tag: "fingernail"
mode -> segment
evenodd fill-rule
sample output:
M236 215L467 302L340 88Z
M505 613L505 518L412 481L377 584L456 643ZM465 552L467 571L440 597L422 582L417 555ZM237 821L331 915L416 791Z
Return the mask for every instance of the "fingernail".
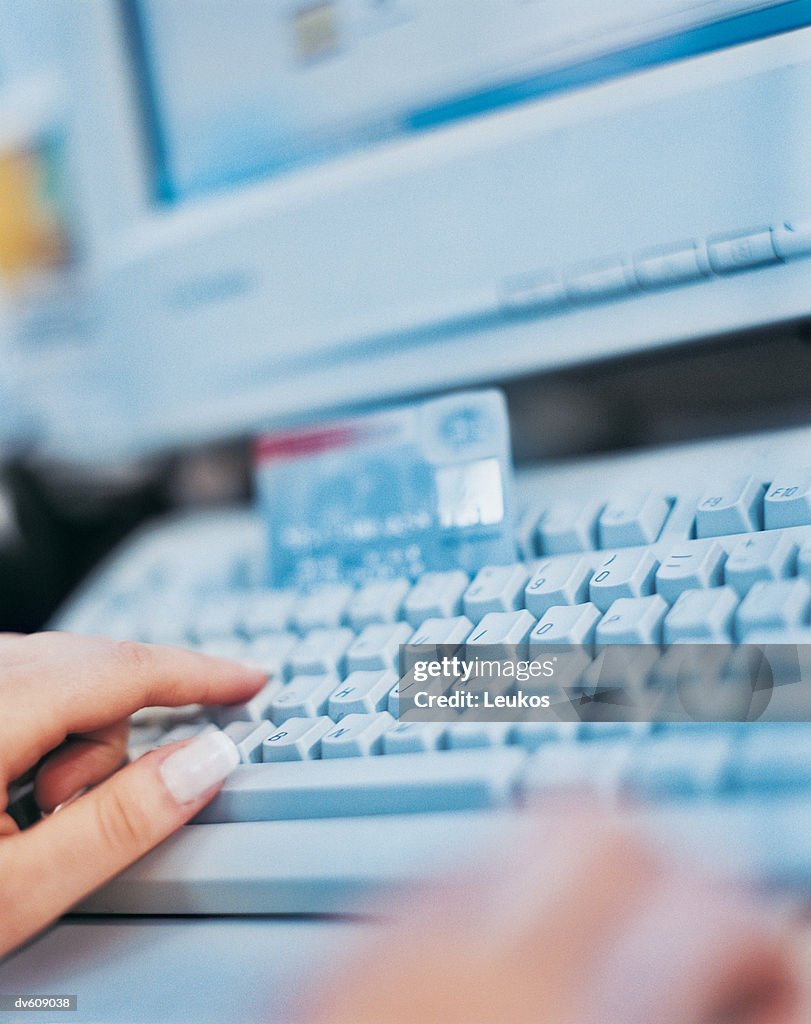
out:
M71 796L53 808L53 810L49 813L55 814L64 808L70 805L88 792L90 788L89 785L81 788Z
M210 731L199 736L191 743L169 756L160 766L160 772L167 788L174 799L181 804L194 800L217 784L223 781L240 762L239 754L236 746L226 734L220 731Z
M248 660L243 660L238 663L244 668L251 672L260 673L267 678L269 676L269 672L264 666L257 662Z

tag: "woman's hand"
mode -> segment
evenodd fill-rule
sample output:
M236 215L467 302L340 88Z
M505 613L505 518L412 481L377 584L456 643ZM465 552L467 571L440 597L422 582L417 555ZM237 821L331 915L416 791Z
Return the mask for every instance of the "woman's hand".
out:
M311 1024L593 1024L809 1024L811 1009L803 986L808 966L801 963L799 934L767 904L730 885L710 880L662 855L623 822L554 806L524 823L522 836L506 831L500 852L413 901L395 915L399 922L378 933L367 951L357 950L326 979L315 1005L301 1010L300 1018Z
M261 670L175 648L45 633L26 637L0 634L0 943L0 957L27 939L192 818L211 799L234 764L235 750L223 733L212 733L185 744L174 744L152 752L125 768L128 716L143 706L230 703L250 698L267 678ZM35 796L41 810L48 813L90 786L90 791L21 833L7 811L9 785L36 766Z

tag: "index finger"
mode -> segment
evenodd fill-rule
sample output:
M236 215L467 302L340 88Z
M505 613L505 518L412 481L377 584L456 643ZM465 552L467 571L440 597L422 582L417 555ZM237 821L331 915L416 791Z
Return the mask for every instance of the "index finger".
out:
M0 655L0 720L3 724L4 741L0 748L0 772L6 785L73 733L89 732L126 717L143 706L230 703L250 698L268 678L263 669L174 647L56 633L44 633L1 644Z

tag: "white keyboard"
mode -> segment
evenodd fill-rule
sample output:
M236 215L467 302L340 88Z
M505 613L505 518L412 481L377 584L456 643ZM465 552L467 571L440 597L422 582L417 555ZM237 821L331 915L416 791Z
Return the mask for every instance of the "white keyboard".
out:
M643 723L514 722L398 722L397 658L401 643L512 643L539 657L547 644L578 644L587 654L582 670L610 644L644 644L657 651L675 642L800 644L800 666L810 682L811 608L811 444L807 430L788 434L609 459L537 474L524 480L524 508L514 563L483 567L472 579L460 571L372 581L357 589L336 580L303 594L261 587L262 527L248 511L189 517L145 531L93 579L55 624L63 628L147 641L179 643L263 664L272 675L266 687L247 704L219 709L144 710L132 723L131 754L220 725L237 741L243 762L199 819L85 903L86 911L138 913L250 913L358 910L368 896L399 888L498 837L506 819L538 795L593 788L609 799L632 798L668 837L770 880L806 885L811 878L811 850L803 840L811 821L811 726L801 723L650 725Z

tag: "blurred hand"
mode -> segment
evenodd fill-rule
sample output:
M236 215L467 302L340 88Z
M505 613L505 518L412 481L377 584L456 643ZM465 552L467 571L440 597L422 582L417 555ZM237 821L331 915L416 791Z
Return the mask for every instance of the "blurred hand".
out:
M503 855L443 887L434 888L415 905L403 910L396 925L376 936L373 948L359 954L327 980L318 1002L301 1014L311 1024L549 1024L807 1024L811 1017L798 956L798 935L752 896L706 879L661 857L620 822L582 814L575 817L558 808L528 823L523 837L505 836Z
M210 800L233 765L236 750L222 733L164 747L123 768L127 741L127 717L142 706L229 703L250 698L266 680L261 670L175 648L46 633L27 637L0 635L0 938L0 957L24 941L184 824ZM49 813L88 787L96 787L22 833L7 812L9 784L36 766L35 795L40 808Z

